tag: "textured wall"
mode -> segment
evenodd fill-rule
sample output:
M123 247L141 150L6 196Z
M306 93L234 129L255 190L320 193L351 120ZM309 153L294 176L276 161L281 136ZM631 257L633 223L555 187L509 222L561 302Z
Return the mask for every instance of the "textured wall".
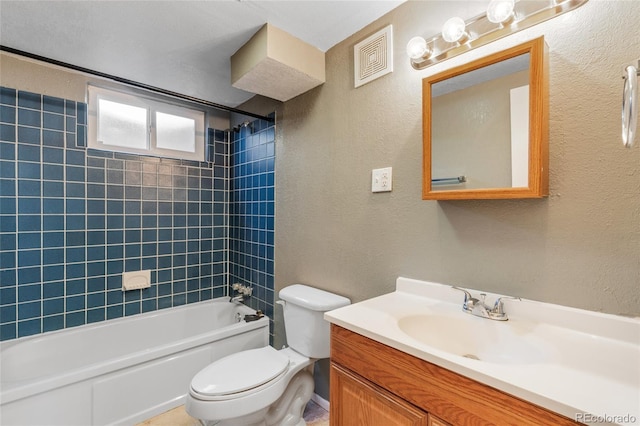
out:
M640 315L640 149L624 150L620 141L620 106L623 66L638 57L640 42L640 3L633 1L592 1L573 12L420 72L411 69L403 48L411 36L436 34L445 19L457 13L466 18L479 12L470 10L485 2L428 1L406 3L327 52L327 83L284 104L279 111L276 174L276 290L298 281L349 296L354 302L393 291L397 275L519 296L542 301L607 312ZM421 201L421 79L431 74L539 36L544 34L550 50L550 197L540 200L440 201ZM353 88L353 45L390 22L394 27L394 72L357 89ZM393 193L370 193L370 169L393 166Z

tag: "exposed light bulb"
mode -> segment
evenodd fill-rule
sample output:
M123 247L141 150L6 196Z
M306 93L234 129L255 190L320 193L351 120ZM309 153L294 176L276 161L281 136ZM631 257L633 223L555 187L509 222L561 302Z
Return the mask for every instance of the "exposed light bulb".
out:
M431 52L424 38L417 36L409 40L406 47L407 55L412 59L418 59L422 58L426 55L430 55Z
M467 37L465 30L466 25L463 19L459 17L453 17L448 20L444 23L442 30L442 36L445 41L450 42L457 42Z
M488 20L493 23L500 24L504 23L513 17L513 12L515 4L515 0L491 0L488 6L486 15Z

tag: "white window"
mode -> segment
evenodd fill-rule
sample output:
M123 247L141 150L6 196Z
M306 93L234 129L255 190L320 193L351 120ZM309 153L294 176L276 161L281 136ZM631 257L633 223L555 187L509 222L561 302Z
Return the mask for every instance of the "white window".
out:
M204 112L161 102L94 86L89 86L89 131L88 146L95 149L200 161L205 161L205 116Z

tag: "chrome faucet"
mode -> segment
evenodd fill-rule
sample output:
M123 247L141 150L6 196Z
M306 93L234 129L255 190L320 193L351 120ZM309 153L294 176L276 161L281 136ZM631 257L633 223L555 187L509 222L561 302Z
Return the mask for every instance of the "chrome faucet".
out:
M242 304L244 300L252 295L252 288L248 286L237 283L232 284L232 291L237 292L237 295L230 298L230 302Z
M511 299L522 300L518 297L505 296L497 298L492 308L485 303L486 293L480 293L481 300L472 296L471 293L466 290L453 286L452 288L463 292L465 297L463 303L462 310L467 313L477 316L493 320L505 321L508 320L508 316L504 311L503 299Z

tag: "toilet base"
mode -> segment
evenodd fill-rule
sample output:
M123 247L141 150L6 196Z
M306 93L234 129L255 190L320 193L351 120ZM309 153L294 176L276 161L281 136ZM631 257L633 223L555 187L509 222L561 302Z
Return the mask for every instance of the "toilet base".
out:
M312 396L314 388L314 378L307 367L294 375L281 397L268 407L263 408L259 410L243 416L234 418L216 421L214 420L199 420L205 426L305 426L306 424L302 416L305 408Z

